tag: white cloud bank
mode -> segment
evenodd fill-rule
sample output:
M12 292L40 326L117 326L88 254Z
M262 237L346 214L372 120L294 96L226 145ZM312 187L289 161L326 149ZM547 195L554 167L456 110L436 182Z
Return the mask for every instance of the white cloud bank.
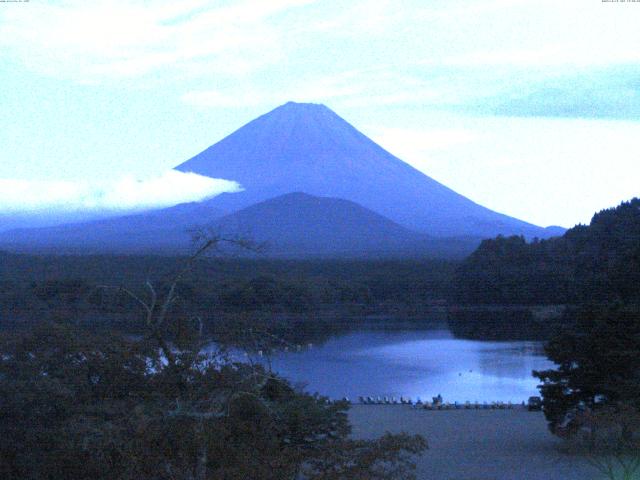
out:
M24 214L48 212L67 212L136 211L167 207L186 202L200 201L225 192L236 192L242 189L236 182L203 176L190 172L186 173L170 170L155 177L139 179L129 176L110 181L25 180L15 179L0 179L0 214Z

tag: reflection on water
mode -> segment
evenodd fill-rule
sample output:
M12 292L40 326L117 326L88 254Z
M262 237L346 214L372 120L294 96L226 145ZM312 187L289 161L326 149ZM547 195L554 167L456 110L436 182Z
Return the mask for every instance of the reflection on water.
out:
M548 368L553 365L544 357L541 345L536 342L487 342L455 339L447 329L415 331L363 331L341 335L320 346L305 349L300 352L274 352L270 358L272 369L296 383L305 382L309 392L318 392L333 398L367 396L404 396L427 399L440 393L446 401L505 401L520 402L537 393L537 380L531 376L531 370Z

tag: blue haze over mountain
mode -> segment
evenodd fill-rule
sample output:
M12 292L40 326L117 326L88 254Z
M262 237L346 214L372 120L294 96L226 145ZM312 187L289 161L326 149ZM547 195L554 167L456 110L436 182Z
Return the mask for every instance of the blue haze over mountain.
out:
M227 234L244 234L269 245L268 255L279 257L332 256L342 257L411 256L459 257L470 253L483 237L514 234L542 238L563 233L558 229L545 229L486 209L430 178L387 152L323 105L294 103L290 102L256 119L176 168L181 171L236 181L244 188L243 192L222 194L212 199L139 214L53 227L16 230L0 233L0 248L21 251L41 251L65 253L104 252L137 253L184 253L190 246L189 228L206 225Z
M88 253L178 254L188 252L192 247L191 230L204 226L227 237L241 236L265 245L264 254L269 257L284 258L411 258L419 257L460 258L472 253L481 239L473 237L445 238L431 236L410 230L374 212L348 200L314 196L296 192L263 201L236 212L220 217L220 212L213 210L206 202L182 205L169 209L112 219L44 228L15 230L11 232L0 233L0 247L13 251L69 254Z

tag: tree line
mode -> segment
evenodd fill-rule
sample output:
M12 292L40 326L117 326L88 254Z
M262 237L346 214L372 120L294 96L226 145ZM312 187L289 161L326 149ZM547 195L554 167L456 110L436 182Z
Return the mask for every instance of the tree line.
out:
M445 261L395 260L376 261L366 260L344 260L300 261L244 259L204 258L179 282L181 301L191 310L204 317L212 315L219 320L220 314L255 313L264 316L287 315L291 317L303 317L334 308L342 314L347 310L363 313L400 310L405 313L442 301L446 296L448 283L457 264ZM185 258L177 257L95 256L37 256L0 254L0 326L9 326L21 320L34 321L68 315L98 324L105 321L124 324L131 320L132 299L116 292L107 292L96 287L105 284L121 284L135 290L149 278L154 278L160 290L167 287L167 280Z
M635 198L616 207L604 210L594 215L589 225L579 225L569 230L561 237L528 242L522 237L513 236L484 240L476 251L463 262L455 273L450 298L452 302L466 304L563 304L606 303L617 301L625 303L640 303L640 199Z

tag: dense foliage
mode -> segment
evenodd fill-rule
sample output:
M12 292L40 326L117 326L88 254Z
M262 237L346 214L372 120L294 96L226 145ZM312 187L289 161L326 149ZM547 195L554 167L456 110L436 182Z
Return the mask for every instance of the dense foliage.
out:
M558 432L558 427L566 427L579 411L596 411L600 408L622 405L640 410L640 315L636 309L619 306L608 307L584 307L567 312L563 318L564 330L546 345L547 357L558 365L556 369L533 372L542 382L541 390L545 415L552 431Z
M258 367L232 362L222 357L205 357L185 349L169 362L151 342L126 339L117 335L96 336L72 326L56 324L41 326L32 332L3 336L0 345L0 476L5 479L248 479L307 479L413 478L409 455L424 450L424 439L402 435L388 435L375 441L350 441L345 404L326 404L323 399L295 391L283 380Z
M248 249L251 245L241 240L226 240L216 236L204 238L192 256L179 262L177 268L159 286L147 280L142 291L123 286L88 285L83 281L46 281L30 285L32 295L49 311L55 311L58 322L38 322L35 328L7 329L0 337L0 474L6 479L165 479L169 480L242 479L414 479L411 456L423 451L427 445L421 436L386 435L376 440L351 440L345 402L335 404L295 389L263 366L237 360L243 336L260 336L253 328L237 321L237 330L226 329L226 339L207 346L203 318L193 311L193 285L187 281L207 252L225 241ZM138 338L123 337L112 329L103 330L99 335L80 326L79 311L87 304L96 306L113 305L115 310L130 311L141 327ZM253 286L263 299L274 285L259 279ZM224 347L229 344L234 347L233 354Z
M523 237L501 237L483 241L479 248L462 264L456 273L451 298L454 302L468 304L558 304L607 303L613 301L621 301L627 303L640 303L640 199L636 198L617 207L596 213L589 226L579 225L569 230L561 237L527 243Z
M371 306L390 305L413 307L436 302L444 298L455 263L429 260L365 261L330 260L316 261L260 260L203 258L181 282L180 294L191 310L226 312L250 311L302 313L321 309L330 306ZM0 253L0 321L42 314L51 315L53 310L88 309L91 305L102 304L110 313L130 313L131 303L125 298L104 297L105 293L95 292L96 286L103 284L119 284L136 289L148 279L169 278L185 259L177 257L96 256L33 256Z

